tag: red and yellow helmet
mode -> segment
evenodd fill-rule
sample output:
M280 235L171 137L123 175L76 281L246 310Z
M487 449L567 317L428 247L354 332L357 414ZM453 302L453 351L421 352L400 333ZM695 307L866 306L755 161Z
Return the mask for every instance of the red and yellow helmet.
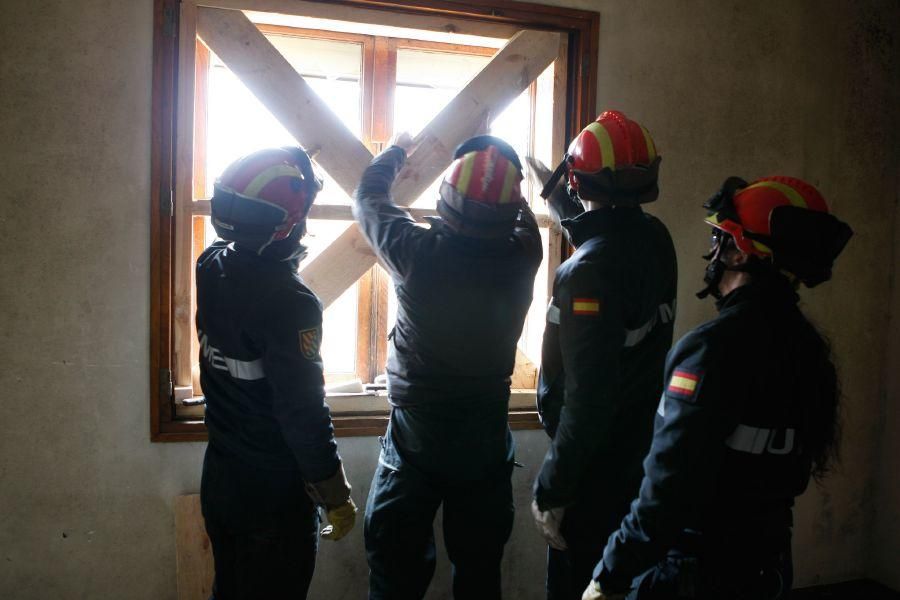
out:
M719 192L703 205L709 212L705 220L716 230L729 234L738 249L749 255L772 263L778 268L792 273L810 288L831 278L832 265L854 233L849 226L831 215L823 197L814 186L795 177L772 176L757 180L749 184L737 177L728 177Z
M523 178L521 171L493 145L483 150L474 150L466 153L452 163L443 182L453 188L463 197L469 200L485 204L498 204L519 203L523 201L520 185Z
M309 157L303 149L298 147L284 147L260 150L243 157L229 165L215 183L215 191L212 201L212 222L220 237L258 248L288 237L296 225L304 221L315 198L322 187L322 181L316 174Z
M565 170L567 174L570 195L577 193L580 198L586 200L603 200L613 204L638 204L654 201L658 196L657 178L660 159L653 138L645 127L627 117L620 111L610 110L602 113L597 119L582 130L570 144L566 156L541 193L546 199Z
M499 138L484 135L472 138L456 149L453 162L450 166L441 185L438 211L448 224L468 235L491 237L512 229L524 202L520 187L523 177L521 163L513 148Z
M730 202L707 206L711 211L705 220L714 227L731 235L739 249L747 254L763 257L770 257L774 250L766 242L772 235L772 216L775 209L782 206L792 206L819 212L828 213L828 207L823 197L814 186L797 178L782 176L772 176L756 180L734 194Z

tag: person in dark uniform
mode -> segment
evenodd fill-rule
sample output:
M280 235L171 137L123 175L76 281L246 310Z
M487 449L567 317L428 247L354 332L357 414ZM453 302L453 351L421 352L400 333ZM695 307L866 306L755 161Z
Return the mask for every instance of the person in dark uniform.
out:
M746 599L775 600L787 598L792 585L791 537L793 499L807 488L811 474L820 479L828 470L837 453L839 386L828 344L798 309L797 284L812 287L830 279L833 263L853 233L848 226L829 214L825 201L813 186L790 177L767 177L750 184L732 177L705 206L710 211L707 222L713 226L713 243L701 298L711 294L717 299L718 317L688 333L671 351L666 364L666 388L657 409L656 428L639 495L621 526L610 538L583 599L621 598L633 587L629 599Z
M232 163L216 182L212 205L212 223L220 238L199 256L196 269L197 297L196 325L200 343L200 383L206 399L206 420L209 436L201 483L201 506L214 555L215 573L213 599L305 598L315 566L319 530L318 506L325 508L330 523L322 537L338 540L353 527L356 511L335 442L329 409L324 402L323 367L319 351L322 337L322 306L315 294L304 285L296 270L306 251L299 241L305 232L307 212L322 185L307 155L300 147L261 150Z
M565 218L560 222L576 251L556 272L544 336L538 392L539 413L552 442L534 486L532 512L548 543L547 599L554 600L578 599L602 554L603 543L626 513L643 477L641 463L651 443L654 413L662 387L664 360L672 341L677 281L677 262L672 240L663 222L643 211L640 205L658 198L657 176L660 159L648 130L618 111L606 111L575 138L558 170L546 181L544 191L553 212ZM568 191L556 183L565 171L568 175Z
M507 413L516 348L533 295L534 278L542 258L541 239L535 218L520 193L522 169L514 149L498 138L483 135L462 143L442 184L437 209L442 218L431 220L430 228L417 226L407 212L393 203L389 191L413 141L404 134L367 167L355 196L354 214L371 247L392 276L398 300L397 321L391 333L387 370L391 417L366 507L365 536L370 575L369 598L398 600L423 598L435 569L434 516L442 504L445 545L453 568L453 597L468 600L501 598L500 563L513 523L512 471L514 454Z

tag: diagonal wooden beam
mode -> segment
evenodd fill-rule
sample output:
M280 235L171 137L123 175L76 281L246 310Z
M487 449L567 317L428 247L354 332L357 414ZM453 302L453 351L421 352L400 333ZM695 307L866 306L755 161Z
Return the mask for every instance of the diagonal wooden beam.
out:
M315 159L348 195L352 194L372 156L368 150L347 128L327 105L268 40L240 11L201 7L198 11L197 33L210 48L267 108L304 148L316 154Z
M301 144L317 154L315 160L350 195L372 156L256 27L239 11L199 8L197 33ZM397 204L408 206L442 173L451 160L452 149L475 133L488 116L501 113L555 58L559 41L559 33L523 31L517 34L440 114L418 136L419 145L399 175L393 191ZM357 227L350 226L301 272L302 276L327 307L377 262L374 255Z
M452 160L452 153L456 146L476 133L486 119L503 111L556 58L559 46L559 33L522 31L512 38L484 68L432 121L417 137L419 144L399 174L392 191L395 202L402 206L408 206L425 191L435 179L441 175ZM377 262L359 228L353 227L345 231L331 244L302 270L301 275L327 306Z

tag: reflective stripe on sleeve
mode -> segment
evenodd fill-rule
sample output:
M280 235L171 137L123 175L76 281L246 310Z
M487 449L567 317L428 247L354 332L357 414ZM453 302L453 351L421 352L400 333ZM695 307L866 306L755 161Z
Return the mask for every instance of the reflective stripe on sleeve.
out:
M781 455L790 453L794 447L795 432L794 428L777 429L762 428L739 424L725 442L726 446L734 450L757 455L766 452L772 454ZM783 432L783 437L778 434Z
M672 304L663 304L659 305L658 310L654 313L653 317L640 327L632 330L626 330L624 347L632 347L637 345L644 340L649 333L660 323L666 324L673 320L674 316L674 303Z
M664 392L660 398L657 410L657 414L662 417L665 417L665 401L666 397Z
M251 361L243 361L227 357L223 357L225 364L230 375L237 379L252 381L265 378L265 373L263 367L263 359L258 359Z

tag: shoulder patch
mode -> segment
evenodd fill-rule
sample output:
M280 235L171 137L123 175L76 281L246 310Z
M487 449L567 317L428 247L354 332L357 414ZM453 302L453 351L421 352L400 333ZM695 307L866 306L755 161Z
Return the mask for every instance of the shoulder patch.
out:
M321 332L321 326L309 329L301 330L299 334L300 347L302 355L309 360L313 360L319 357L322 337Z
M602 304L599 298L576 297L572 301L572 314L580 316L600 316Z
M677 368L674 371L667 387L667 394L684 399L688 399L692 398L697 388L700 378L700 373L684 368Z

